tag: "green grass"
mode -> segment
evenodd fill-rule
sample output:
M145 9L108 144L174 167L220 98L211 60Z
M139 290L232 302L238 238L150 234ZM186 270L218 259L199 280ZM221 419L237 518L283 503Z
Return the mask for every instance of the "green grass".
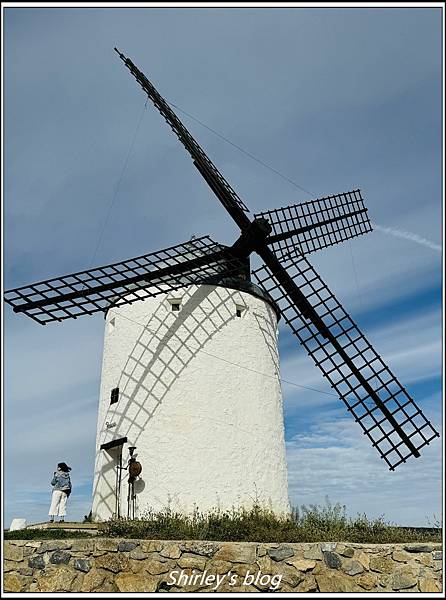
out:
M167 510L155 513L149 511L141 519L131 520L123 518L109 521L103 524L99 536L106 537L158 539L232 541L279 542L278 543L335 541L340 542L378 543L442 542L442 529L436 524L429 530L424 531L401 528L386 522L384 518L370 519L365 515L358 515L354 518L346 516L346 507L339 504L332 505L327 498L324 507L313 505L294 510L288 518L279 518L268 509L256 506L250 510L240 509L224 512L216 510L208 513L201 513L197 511L189 517ZM66 539L92 536L85 532L56 530L25 530L5 533L5 539Z
M327 499L325 507L313 506L302 506L300 510L295 509L289 518L279 518L267 509L256 506L250 510L239 509L228 512L216 511L204 514L197 512L192 517L186 517L168 510L156 513L148 512L143 518L135 520L122 519L107 521L103 535L115 537L162 539L192 539L222 541L291 542L345 541L365 543L441 542L441 527L434 531L424 531L403 529L386 522L381 518L372 520L363 515L352 518L346 517L346 507L339 504L331 505Z
M56 529L52 530L48 529L22 529L24 530L10 531L4 531L4 540L53 540L60 539L83 538L92 538L92 535L83 531L71 531Z

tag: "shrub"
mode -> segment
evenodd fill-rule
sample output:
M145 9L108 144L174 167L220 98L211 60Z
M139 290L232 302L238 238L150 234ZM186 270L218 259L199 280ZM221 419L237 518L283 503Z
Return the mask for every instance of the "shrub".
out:
M103 535L114 537L162 539L193 539L223 541L290 542L343 541L363 543L397 543L427 541L441 541L441 529L426 530L403 528L385 522L383 517L370 520L365 514L350 518L346 516L346 507L339 504L331 505L327 498L325 507L314 505L293 510L291 515L282 517L276 515L271 511L258 505L249 510L244 508L225 511L214 510L207 513L194 512L193 516L186 516L168 509L159 512L147 511L141 518L133 520L123 518L111 520L104 524Z
M91 523L93 522L92 517L92 510L90 510L88 515L84 515L83 523Z

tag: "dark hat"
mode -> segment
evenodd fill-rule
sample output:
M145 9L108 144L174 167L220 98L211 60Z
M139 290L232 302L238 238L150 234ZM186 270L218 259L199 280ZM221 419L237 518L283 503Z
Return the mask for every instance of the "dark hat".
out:
M59 464L58 462L58 469L59 467L62 471L67 472L71 471L71 467L67 466L68 465L64 462L60 462Z

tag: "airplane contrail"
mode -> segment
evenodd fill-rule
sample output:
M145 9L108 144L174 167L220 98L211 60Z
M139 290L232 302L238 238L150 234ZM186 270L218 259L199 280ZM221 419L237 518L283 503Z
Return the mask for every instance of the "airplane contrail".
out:
M443 251L441 246L416 234L395 228L382 226L375 223L372 223L373 228L386 234L392 235L396 237L409 240L429 248L435 251L439 252Z

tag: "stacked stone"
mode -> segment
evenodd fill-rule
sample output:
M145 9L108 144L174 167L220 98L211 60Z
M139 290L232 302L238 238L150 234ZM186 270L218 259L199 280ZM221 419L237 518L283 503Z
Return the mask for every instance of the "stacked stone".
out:
M196 585L172 586L172 571L181 571L188 576L193 574L222 575L232 573L237 575L237 585L230 585L230 577L224 577L217 592L251 592L268 591L268 586L257 581L255 585L241 585L247 573L281 576L278 592L440 592L442 577L442 550L440 544L403 544L305 543L279 544L183 541L123 540L97 538L49 541L10 540L4 543L4 590L10 592L183 592L187 591L208 592L211 586L202 582Z

